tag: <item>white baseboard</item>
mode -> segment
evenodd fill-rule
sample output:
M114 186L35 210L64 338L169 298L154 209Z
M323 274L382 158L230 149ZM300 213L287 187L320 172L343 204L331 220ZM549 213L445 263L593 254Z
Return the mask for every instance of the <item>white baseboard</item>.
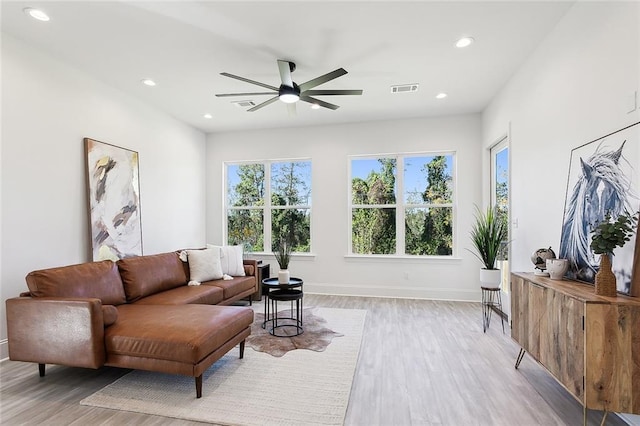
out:
M473 302L480 302L480 295L479 291L475 290L451 289L447 288L429 288L421 289L413 287L390 286L352 285L339 285L328 283L304 283L304 292L319 294L349 296L374 297L400 298L438 300Z

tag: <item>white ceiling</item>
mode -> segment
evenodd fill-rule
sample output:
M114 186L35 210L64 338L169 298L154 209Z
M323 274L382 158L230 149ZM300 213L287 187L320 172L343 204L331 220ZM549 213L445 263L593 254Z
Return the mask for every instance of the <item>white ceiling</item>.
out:
M85 71L107 84L132 95L205 132L215 132L257 128L298 126L415 117L423 117L480 112L555 25L573 2L515 2L420 2L259 1L255 2L130 1L83 2L33 1L2 1L1 30ZM276 59L291 60L298 65L292 77L298 84L343 66L349 73L315 89L364 89L363 96L328 96L319 98L342 106L337 110L311 110L308 103L298 103L296 116L289 114L285 104L277 102L255 112L247 112L231 104L232 99L214 97L216 93L265 91L260 87L220 76L223 71L276 86L280 84ZM26 6L41 8L51 17L50 22L35 21L22 12ZM390 85L420 83L417 93L390 94ZM455 40L464 35L474 36L476 43L465 49L454 48ZM152 88L139 83L144 78L153 78L158 84ZM444 100L434 99L440 91L450 95ZM213 119L204 119L204 113L212 113ZM268 97L255 98L258 103Z

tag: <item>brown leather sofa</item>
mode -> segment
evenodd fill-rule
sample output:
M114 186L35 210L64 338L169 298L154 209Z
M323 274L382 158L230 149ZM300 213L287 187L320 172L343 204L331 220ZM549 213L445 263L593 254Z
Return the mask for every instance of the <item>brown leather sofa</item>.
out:
M108 366L155 371L195 377L196 397L202 397L202 373L236 345L240 344L240 358L244 357L244 343L253 321L253 310L247 307L221 306L249 297L257 291L256 260L244 260L245 277L204 282L198 286L189 286L189 266L180 260L176 252L122 259L116 263L109 261L94 262L30 272L26 278L29 292L6 301L9 354L11 360L39 363L40 376L44 376L46 364L93 368Z

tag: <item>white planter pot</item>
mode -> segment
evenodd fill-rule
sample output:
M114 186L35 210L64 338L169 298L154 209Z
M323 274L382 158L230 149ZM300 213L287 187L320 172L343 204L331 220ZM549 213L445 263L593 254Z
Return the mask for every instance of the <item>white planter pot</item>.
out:
M502 274L501 275L501 270L497 269L489 270L491 269L480 269L480 281L482 286L496 288L500 286Z
M278 282L281 284L288 284L290 280L290 274L289 270L279 270L278 275Z

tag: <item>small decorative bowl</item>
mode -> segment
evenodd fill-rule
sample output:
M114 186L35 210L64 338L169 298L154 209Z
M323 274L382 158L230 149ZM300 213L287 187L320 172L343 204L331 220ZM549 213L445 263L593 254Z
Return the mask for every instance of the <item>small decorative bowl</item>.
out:
M569 263L567 259L546 259L546 269L549 273L551 279L558 280L562 280L569 267Z

